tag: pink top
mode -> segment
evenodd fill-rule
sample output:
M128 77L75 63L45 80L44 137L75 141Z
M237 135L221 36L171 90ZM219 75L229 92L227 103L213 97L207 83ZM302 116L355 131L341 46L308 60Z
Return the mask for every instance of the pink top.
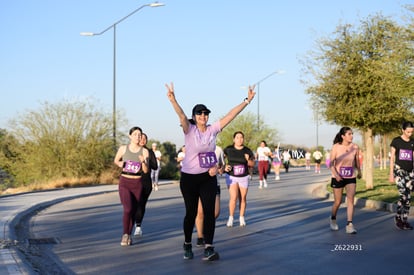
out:
M207 128L205 132L201 132L194 124L190 124L187 134L185 134L185 144L186 152L185 157L182 162L182 166L181 171L185 173L192 174L199 174L207 172L210 168L202 168L200 165L200 153L215 152L216 142L216 138L217 134L221 131L220 124L220 120L211 125L207 125Z
M347 146L338 143L333 145L332 152L336 152L336 154L333 160L335 165L335 169L342 178L356 178L356 155L359 150L358 146L352 143ZM332 172L332 177L336 177L335 176Z

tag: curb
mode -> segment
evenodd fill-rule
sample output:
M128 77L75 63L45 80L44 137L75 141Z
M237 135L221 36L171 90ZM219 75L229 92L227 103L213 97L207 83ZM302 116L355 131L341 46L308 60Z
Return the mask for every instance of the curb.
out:
M356 208L362 208L373 209L379 211L384 211L392 213L396 213L397 205L396 203L387 203L385 202L366 199L359 198L355 198L354 200L354 204ZM316 188L312 190L312 196L323 199L327 199L332 200L334 199L333 194L328 191L327 190L326 186L326 182L322 183L320 183ZM346 195L343 195L343 202L346 202ZM413 214L411 210L409 216L414 216L414 212Z
M17 238L16 226L21 223L22 220L36 212L61 202L79 198L114 192L118 192L117 185L107 185L115 187L113 189L96 191L92 192L63 195L60 197L29 205L26 208L10 217L10 219L3 221L0 220L1 228L2 226L4 240L0 238L1 243L0 244L0 273L3 274L19 275L23 274L26 275L37 274L36 271L31 270L31 267L24 262L25 256L23 252L17 247L20 245ZM57 189L51 189L38 191L13 194L3 196L1 197L6 197L16 196L29 193L44 192L56 191L57 190L72 189L70 188L61 188ZM176 184L178 181L161 181L158 185L171 184ZM83 187L74 187L78 189Z

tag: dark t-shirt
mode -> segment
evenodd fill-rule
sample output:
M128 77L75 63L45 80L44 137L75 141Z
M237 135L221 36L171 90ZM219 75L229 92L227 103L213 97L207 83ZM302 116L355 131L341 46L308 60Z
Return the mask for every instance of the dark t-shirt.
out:
M248 174L248 164L246 159L244 155L247 154L249 155L249 159L254 159L254 155L252 151L247 147L243 147L243 148L239 150L237 149L232 145L227 147L223 150L228 162L227 164L231 166L232 170L227 173L232 176L240 177L247 176Z
M153 150L146 147L145 147L149 152L149 168L147 173L143 173L142 176L142 183L145 184L152 184L151 173L151 169L153 170L157 170L158 166L157 161L155 154Z
M413 159L414 141L410 139L410 141L406 142L400 136L395 138L391 142L390 146L395 148L396 149L395 156L395 164L399 166L403 169L407 171L412 171L413 169Z

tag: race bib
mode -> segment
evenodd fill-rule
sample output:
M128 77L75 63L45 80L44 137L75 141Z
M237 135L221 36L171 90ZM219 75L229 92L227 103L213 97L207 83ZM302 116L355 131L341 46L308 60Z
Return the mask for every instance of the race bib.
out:
M233 168L233 172L235 176L243 175L245 172L245 165L234 165Z
M201 168L210 168L216 165L217 164L217 160L215 152L206 152L204 153L199 153L198 158L199 156L199 164Z
M404 149L400 149L399 154L399 160L412 161L412 151L410 150Z
M353 176L353 167L340 167L339 172L340 176L345 178L349 177L348 178Z
M124 166L122 171L127 173L138 174L141 168L141 162L129 160L127 160L124 162Z

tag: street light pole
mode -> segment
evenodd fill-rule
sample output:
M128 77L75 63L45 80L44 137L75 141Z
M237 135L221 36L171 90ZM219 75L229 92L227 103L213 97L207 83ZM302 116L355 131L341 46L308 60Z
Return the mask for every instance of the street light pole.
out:
M319 145L319 117L317 111L316 114L316 147L318 151Z
M113 144L115 151L116 149L116 94L116 26L123 21L137 12L145 7L158 7L163 6L166 4L156 2L148 4L145 4L139 7L130 13L114 23L102 31L97 33L89 32L81 32L80 35L85 36L96 36L104 34L106 32L112 28L113 30L113 114L112 119L113 127L112 132L113 130Z
M312 102L313 116L315 122L316 134L316 148L320 147L319 146L319 120L320 122L319 116L320 118L319 111L319 103L317 102Z
M276 74L281 74L285 72L282 70L279 70L275 71L265 77L254 84L257 86L257 127L259 130L260 120L259 122L260 118L260 86L261 82L262 82L267 79Z
M113 101L113 106L112 121L113 127L112 131L113 135L113 141L114 151L115 151L117 146L116 139L116 132L117 128L116 117L116 24L114 24L113 27Z

